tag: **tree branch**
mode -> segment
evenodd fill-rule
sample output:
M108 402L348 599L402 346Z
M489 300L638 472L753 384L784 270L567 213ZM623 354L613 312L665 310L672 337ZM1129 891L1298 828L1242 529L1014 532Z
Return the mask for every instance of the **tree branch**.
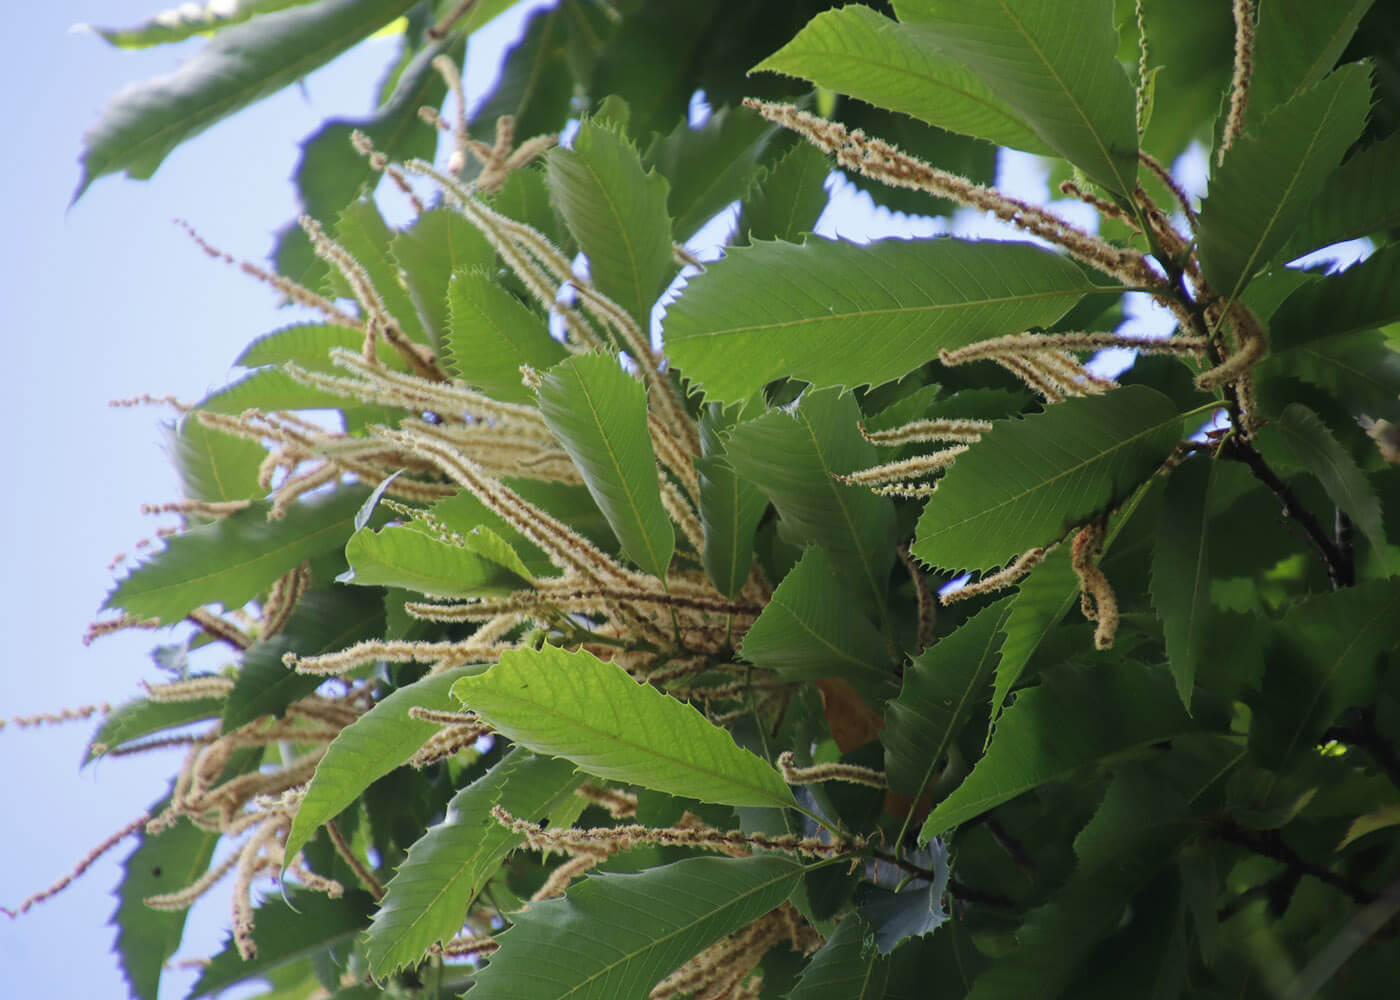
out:
M1285 865L1289 877L1309 875L1336 889L1358 904L1367 904L1378 898L1377 894L1326 868L1306 860L1288 845L1277 830L1259 831L1246 829L1228 820L1218 824L1213 831L1220 840L1243 847L1253 853L1270 858ZM1280 881L1284 878L1280 875L1276 881Z

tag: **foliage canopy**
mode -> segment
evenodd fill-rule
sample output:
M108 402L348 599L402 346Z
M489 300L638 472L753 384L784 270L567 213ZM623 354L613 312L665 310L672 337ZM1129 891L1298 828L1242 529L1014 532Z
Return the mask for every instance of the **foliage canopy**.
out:
M147 178L177 144L388 26L403 36L374 112L310 136L296 180L307 215L282 234L263 278L311 317L252 341L237 381L180 414L170 431L184 490L177 534L117 584L95 629L195 626L163 654L175 673L103 721L92 755L187 746L169 793L140 828L120 894L118 950L134 996L153 1000L189 904L233 871L231 935L193 995L262 976L268 1000L310 997L746 998L1379 996L1400 963L1400 609L1392 511L1400 508L1400 322L1398 8L1358 0L1140 0L910 0L836 7L817 0L567 1L534 12L485 102L462 110L458 71L466 39L510 0L245 0L102 35L128 48L210 35L180 73L118 95L86 139L81 190L108 172ZM857 244L811 236L833 167L895 211L987 213L1021 230L1020 242L944 236ZM1042 156L1062 194L1093 209L1092 226L993 188L997 145ZM738 206L725 255L702 266L684 244L728 206ZM1364 236L1374 252L1340 274L1292 263L1314 250ZM1193 144L1209 158L1208 194L1198 202L1167 169ZM415 218L392 227L373 200L380 178L413 192ZM1167 335L1132 333L1130 295L1171 317ZM215 643L233 654L224 670L191 674L183 653ZM1091 359L1109 347L1137 352L1113 378Z

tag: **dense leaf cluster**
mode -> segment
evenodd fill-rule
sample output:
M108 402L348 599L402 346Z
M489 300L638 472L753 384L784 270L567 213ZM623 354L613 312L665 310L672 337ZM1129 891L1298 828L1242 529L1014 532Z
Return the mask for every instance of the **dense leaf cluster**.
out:
M389 25L405 39L373 113L308 138L296 180L311 223L287 229L276 250L279 289L317 315L257 339L238 360L247 373L182 415L170 433L185 492L182 529L111 592L119 623L197 627L162 656L176 675L104 720L93 755L182 742L188 754L126 867L117 944L134 995L150 1000L221 839L234 874L232 934L193 995L262 976L269 1000L304 997L741 998L1385 996L1400 965L1400 581L1391 512L1400 508L1400 245L1396 6L1354 0L1190 0L912 0L834 7L811 0L562 2L532 14L491 95L461 124L447 100L445 161L418 108L443 106L467 37L508 1L312 0L237 4L103 35L120 46L212 35L178 75L120 94L86 142L83 186L107 172L148 178L174 145ZM961 204L1019 226L1034 243L941 237L860 244L812 237L832 161L885 206L935 215ZM990 188L998 145L1048 158L1053 182L1095 209L1093 232ZM428 177L427 204L405 227L386 225L371 195L384 170ZM697 268L684 242L733 204L738 216L722 258ZM1370 256L1340 273L1289 265L1310 251L1365 236ZM1192 200L1166 170L1194 142L1210 161L1208 195ZM1159 341L1124 331L1127 297L1150 298L1175 324ZM221 673L190 674L185 653L216 642L235 654ZM1140 353L1113 379L1087 359L1115 345ZM655 342L653 308L682 273ZM697 91L712 110L699 125L686 117ZM572 126L555 149L527 141Z

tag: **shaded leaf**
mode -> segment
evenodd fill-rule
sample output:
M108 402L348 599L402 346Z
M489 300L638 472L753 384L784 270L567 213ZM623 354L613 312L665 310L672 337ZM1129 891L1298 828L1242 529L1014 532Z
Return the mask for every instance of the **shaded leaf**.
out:
M743 479L759 487L779 511L784 538L798 546L821 545L845 574L853 574L858 584L853 588L874 608L883 608L889 570L894 558L894 504L861 488L841 483L833 477L873 465L878 461L878 450L860 435L857 425L861 414L853 397L833 389L805 392L796 408L789 411L774 411L735 427L726 444L727 461Z
M123 862L123 878L117 891L118 905L112 919L117 928L115 948L123 973L132 995L143 1000L156 1000L163 967L180 945L188 910L157 910L146 906L143 901L150 896L177 891L194 882L208 869L219 835L182 822L174 825L157 836L138 832L139 844ZM168 805L168 799L150 810L155 816Z
M1274 634L1266 659L1267 664L1260 693L1252 702L1254 713L1250 733L1250 748L1264 767L1280 768L1311 750L1343 709L1372 700L1378 680L1377 658L1400 641L1400 584L1387 580L1368 582L1346 590L1314 596L1295 604Z
M1355 841L1378 830L1400 825L1400 803L1395 803L1356 818L1349 827L1345 837L1337 846L1336 850L1341 851Z
M1150 588L1153 604L1162 621L1168 661L1182 705L1190 712L1197 668L1203 651L1211 613L1209 541L1208 523L1218 463L1214 461L1188 461L1169 478L1160 515L1155 524Z
M827 203L825 183L832 169L825 156L809 143L795 143L769 167L741 203L740 238L735 241L738 245L773 240L796 242L812 230Z
M965 780L932 811L921 832L923 842L1049 781L1064 780L1085 764L1220 724L1215 712L1198 711L1195 720L1183 711L1170 674L1161 668L1116 665L1090 667L1069 664L1046 674L1041 685L1018 693L1015 703L1004 711L990 746ZM1075 726L1065 727L1064 719L1077 719Z
M655 458L648 429L646 390L640 382L622 370L614 358L597 354L572 357L544 374L539 392L539 409L547 425L582 473L590 494L621 541L624 554L651 575L664 578L675 547L674 529L661 501Z
M927 26L942 53L960 61L1033 129L1042 141L1097 182L1122 197L1130 197L1136 183L1138 146L1133 88L1117 59L1118 40L1112 0L1075 0L1053 4L1037 0L1004 0L970 3L963 0L894 0L899 20Z
M522 381L521 365L526 365L543 372L568 356L567 350L550 336L544 320L498 283L482 272L466 271L453 274L447 286L449 317L448 333L443 342L444 360L453 374L497 399L517 403L533 403L533 397Z
M704 532L702 559L707 575L718 591L732 600L739 592L749 576L753 561L754 541L758 524L767 506L767 499L755 485L739 477L726 460L722 443L712 421L702 419L701 430L703 457L694 460L699 486L699 515Z
M483 558L463 547L411 526L389 526L378 531L368 528L357 531L346 544L346 558L351 568L338 578L340 582L366 586L380 585L404 588L439 597L502 596L519 589L525 581L514 573L506 571L498 562Z
M798 984L788 996L789 1000L879 1000L884 996L888 970L879 950L869 943L871 928L860 915L852 913L843 918L825 944L814 954L806 967Z
M790 789L769 763L736 745L731 734L711 723L694 708L634 680L618 666L602 662L586 651L570 652L549 646L505 652L497 665L480 675L461 679L452 694L508 738L539 753L565 757L594 776L718 804L784 807L795 805Z
M339 899L332 899L321 893L305 890L288 892L288 899L269 898L256 908L252 933L256 954L250 961L243 959L231 937L203 970L189 997L194 998L216 994L231 985L268 972L304 957L316 955L357 935L369 922L376 902L368 892L352 889Z
M912 661L905 669L900 695L885 708L887 727L883 735L887 776L892 790L917 799L946 755L974 708L984 704L1002 634L1015 608L1014 598L1005 598L981 610Z
M129 87L113 98L84 139L83 171L74 200L98 177L123 170L134 179L148 179L168 154L182 142L242 108L289 85L402 14L417 0L327 0L267 15L217 33L210 43L171 74Z
M1400 166L1400 133L1395 133L1353 155L1332 174L1325 186L1312 201L1301 224L1288 245L1288 256L1296 256L1310 250L1373 233L1382 232L1400 225L1400 186L1393 181Z
M499 804L513 816L534 822L545 818L582 782L573 765L563 760L534 756L518 748L453 798L443 821L430 828L409 850L408 855L386 887L386 894L369 930L368 956L372 973L382 977L420 960L432 944L456 936L464 923L469 907L508 853L523 842L523 837L497 822L490 811Z
M1282 248L1364 125L1371 96L1368 68L1355 63L1338 70L1317 85L1302 92L1273 111L1253 133L1241 137L1230 150L1223 165L1212 174L1209 195L1201 206L1199 242L1202 267L1214 290L1229 300L1237 297L1257 271L1262 270Z
M1367 414L1395 419L1397 411L1396 400L1400 393L1400 356L1391 348L1385 335L1377 331L1363 331L1305 344L1267 357L1257 370L1261 384L1274 375L1290 375L1324 389L1352 415Z
M579 127L571 149L555 148L547 159L548 178L555 205L588 261L592 283L631 315L644 331L649 328L651 308L673 274L671 222L667 210L669 183L660 173L645 171L638 152L622 134L604 125L586 121Z
M224 698L204 698L188 701L164 702L138 698L124 703L105 716L89 744L84 760L85 764L112 750L156 733L219 716L223 710Z
M138 25L122 29L100 28L82 24L75 27L91 31L118 48L137 49L183 41L198 34L210 34L260 15L307 3L312 0L222 0L209 0L204 4L187 3L177 7L164 10Z
M790 43L754 67L754 71L770 71L797 77L876 106L906 114L940 128L1033 153L1050 155L1052 150L1025 121L975 75L939 51L940 33L920 23L898 23L865 6L853 4L816 15Z
M575 82L569 70L567 47L569 43L573 3L539 11L531 15L518 42L507 51L494 87L477 108L468 124L470 134L488 140L495 135L497 119L506 114L514 117L517 142L546 133L557 133L563 129L569 117Z
M859 914L872 925L878 951L882 954L889 954L904 941L933 933L951 916L943 907L942 899L947 887L949 872L947 850L940 841L934 840L910 856L911 862L933 872L934 878L921 885L916 884L901 891L894 891L875 885L865 884L857 892Z
M911 552L928 564L949 569L986 569L1003 564L1026 550L1056 542L1077 525L1123 501L1160 466L1181 437L1183 418L1169 398L1146 386L1126 386L1103 395L1066 400L1035 414L995 422L993 429L956 460L925 507Z
M1265 442L1280 442L1297 462L1316 477L1333 503L1346 513L1379 552L1385 552L1386 538L1380 502L1369 479L1316 413L1300 403L1291 403L1260 432Z
M234 687L227 697L222 714L225 733L265 715L282 716L288 706L315 691L325 680L324 676L299 673L282 662L287 652L310 656L336 651L358 641L378 636L385 624L381 594L334 586L310 590L302 596L283 629L274 636L261 639L244 652Z
M666 207L672 219L673 239L684 243L714 216L736 200L746 197L762 172L759 162L774 127L756 114L746 110L720 108L698 130L682 119L667 135L656 137L647 148L643 158L646 165L666 177L670 186Z
M1340 274L1316 278L1293 291L1274 312L1270 324L1270 347L1277 353L1322 339L1381 327L1400 320L1400 245L1389 245Z
M286 837L286 857L294 858L319 828L352 804L371 783L404 764L441 726L409 717L409 711L414 705L447 712L457 707L449 691L456 681L485 668L479 665L449 669L394 691L336 736L319 763Z
M477 978L474 1000L561 1000L565 998L643 1000L658 981L695 954L778 906L792 891L804 868L783 858L767 855L749 858L691 858L634 875L610 874L591 877L573 886L564 899L541 902L516 915L514 925L499 938L501 947Z
M882 701L893 693L894 661L882 635L860 609L860 602L851 602L847 582L842 580L828 554L816 546L807 549L795 567L785 576L742 641L741 651L744 658L763 668L773 669L782 680L799 681L835 677L846 679L869 700Z
M954 349L985 339L1053 323L1093 287L1084 271L1065 258L1029 244L954 239L888 240L859 245L812 237L802 244L765 243L735 248L690 281L683 295L667 312L664 337L673 363L711 399L726 402L744 400L774 379L787 376L822 386L879 384L904 375L938 356L939 349Z
M1374 0L1343 0L1337 3L1320 4L1306 0L1269 0L1259 8L1255 33L1253 64L1246 115L1246 131L1254 131L1272 110L1319 82L1335 65Z
M229 609L242 607L277 579L306 560L341 547L350 533L356 512L366 493L360 488L348 488L293 505L281 520L268 520L269 505L262 501L216 522L192 528L170 539L165 549L129 573L109 595L103 607L124 610L139 617L156 617L167 623L178 620L197 607L217 603Z

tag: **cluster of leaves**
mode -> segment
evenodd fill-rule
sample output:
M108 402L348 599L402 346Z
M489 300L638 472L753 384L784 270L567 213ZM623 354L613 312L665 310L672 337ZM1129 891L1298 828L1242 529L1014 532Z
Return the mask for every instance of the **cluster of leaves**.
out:
M95 754L186 741L189 755L126 868L118 945L134 994L151 999L220 838L237 839L233 934L193 993L265 977L268 997L778 997L1382 995L1400 952L1391 918L1400 906L1400 589L1390 512L1400 508L1400 365L1392 341L1400 313L1396 114L1393 4L1327 3L1190 0L897 0L891 6L565 1L535 14L469 129L498 147L458 143L447 171L427 166L437 137L414 119L451 88L431 64L506 4L356 0L240 4L220 18L106 33L115 44L155 44L197 29L214 35L178 76L123 94L88 139L84 184L108 171L147 177L175 144L403 16L404 46L370 118L329 124L307 143L297 183L316 224L288 231L276 254L284 289L329 317L262 336L238 360L250 373L182 416L172 435L186 496L183 530L118 584L107 604L129 624L197 624L195 635L162 655L179 672L187 647L221 641L236 653L223 673L181 678L117 710L96 734ZM886 205L933 214L955 203L991 211L1041 239L1037 244L943 238L854 244L808 236L824 204L829 155ZM997 145L1036 154L1099 214L1097 236L987 189ZM362 195L385 164L368 147L436 179L442 201L396 231ZM739 219L725 256L690 277L660 324L665 363L650 348L651 310L689 256L672 248L735 202ZM1147 293L1178 325L1158 346L1117 333L1128 293ZM1209 197L1191 205L1164 169L1193 141L1210 150ZM1285 267L1307 252L1358 236L1373 241L1368 259L1338 274ZM557 131L584 109L569 143L502 173L513 138ZM1080 356L1114 344L1147 352L1114 382L1092 372ZM261 873L298 885L251 908L248 882ZM699 90L714 110L698 128L685 115ZM333 427L297 414L334 410Z

